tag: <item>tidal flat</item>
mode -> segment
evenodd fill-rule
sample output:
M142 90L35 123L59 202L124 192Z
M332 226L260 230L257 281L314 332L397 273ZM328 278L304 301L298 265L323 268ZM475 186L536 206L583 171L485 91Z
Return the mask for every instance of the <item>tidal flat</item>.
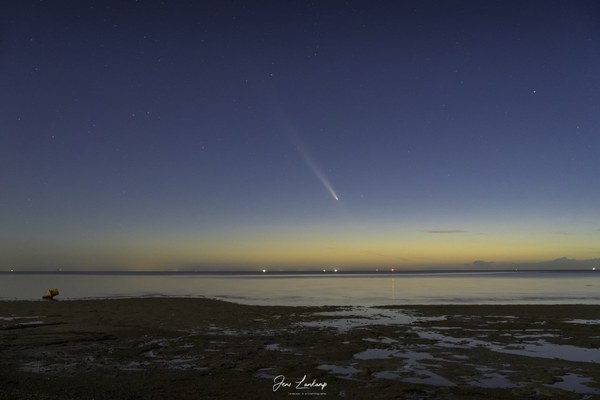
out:
M419 305L368 307L332 307L251 306L203 298L152 297L144 298L56 301L1 301L0 307L0 399L248 399L287 398L298 395L320 398L377 399L600 399L600 305Z

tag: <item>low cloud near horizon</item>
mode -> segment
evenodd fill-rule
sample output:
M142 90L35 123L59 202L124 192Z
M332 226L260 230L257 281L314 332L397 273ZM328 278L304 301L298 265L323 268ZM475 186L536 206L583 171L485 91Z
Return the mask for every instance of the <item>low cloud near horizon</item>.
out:
M466 233L466 231L460 230L426 230L423 232L434 234L451 234L462 233Z
M592 267L596 267L600 262L600 258L584 259L583 260L577 259L573 259L566 257L561 257L556 259L537 262L494 262L482 260L477 260L467 264L464 266L478 268L517 268L546 269L569 268L581 268L586 269Z

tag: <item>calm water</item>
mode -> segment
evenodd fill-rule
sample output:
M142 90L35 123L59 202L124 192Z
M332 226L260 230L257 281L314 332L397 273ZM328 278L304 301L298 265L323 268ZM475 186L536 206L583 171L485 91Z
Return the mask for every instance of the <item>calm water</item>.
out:
M545 271L541 272L505 272L483 273L454 272L436 273L358 274L319 275L315 274L289 275L247 275L165 274L107 273L87 274L56 273L52 274L12 273L0 273L0 299L40 299L46 288L59 288L61 293L58 299L65 300L70 299L149 296L184 296L217 298L245 304L274 305L366 305L475 303L482 304L528 304L575 303L600 304L600 271L570 272Z

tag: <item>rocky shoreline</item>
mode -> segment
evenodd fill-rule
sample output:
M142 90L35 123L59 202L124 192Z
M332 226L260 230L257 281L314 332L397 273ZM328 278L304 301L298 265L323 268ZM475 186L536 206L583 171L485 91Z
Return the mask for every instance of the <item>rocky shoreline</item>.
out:
M251 306L201 298L140 298L66 301L0 301L0 399L248 399L287 398L298 395L320 398L443 399L510 399L529 398L552 399L597 399L600 394L600 305L444 305L372 307L307 307Z

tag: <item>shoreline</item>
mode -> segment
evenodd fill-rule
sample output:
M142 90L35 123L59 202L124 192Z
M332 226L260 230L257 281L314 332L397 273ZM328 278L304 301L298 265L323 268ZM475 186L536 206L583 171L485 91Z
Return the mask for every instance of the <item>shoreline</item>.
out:
M226 296L216 297L212 297L201 295L176 295L158 294L140 295L104 296L80 298L64 297L60 294L52 299L45 299L41 295L34 299L0 298L0 311L5 309L2 304L6 303L13 304L22 303L26 304L67 303L99 301L146 301L173 300L177 301L184 300L188 300L192 302L201 301L223 303L245 307L257 307L262 308L277 307L294 309L295 308L338 308L343 309L356 307L379 308L410 308L415 307L425 309L439 307L518 307L531 307L550 306L565 307L581 306L585 308L590 307L595 307L600 308L600 303L562 303L558 302L552 303L502 303L492 300L488 303L476 303L464 301L459 301L444 303L412 303L408 302L399 304L395 303L387 303L362 305L356 304L342 304L344 305L333 304L305 305L275 304L266 305L241 303L247 299L241 298L234 298Z
M579 304L535 305L401 305L370 307L324 306L268 306L246 305L205 298L173 297L128 298L50 301L0 300L0 362L6 367L0 370L0 399L17 399L226 398L286 398L293 394L348 398L413 398L508 399L525 397L579 399L600 398L600 306Z
M65 274L43 275L16 275L6 276L5 289L1 295L3 300L38 300L46 288L60 288L61 294L57 300L129 298L136 298L152 296L193 298L202 296L240 303L258 305L303 305L312 306L327 305L350 306L357 304L375 306L383 304L539 304L600 304L597 288L600 284L600 275L593 273L583 273L575 274L570 272L565 275L554 273L516 274L422 275L370 275L367 279L360 275L284 275L272 276L256 275L252 276L178 275L75 275Z

